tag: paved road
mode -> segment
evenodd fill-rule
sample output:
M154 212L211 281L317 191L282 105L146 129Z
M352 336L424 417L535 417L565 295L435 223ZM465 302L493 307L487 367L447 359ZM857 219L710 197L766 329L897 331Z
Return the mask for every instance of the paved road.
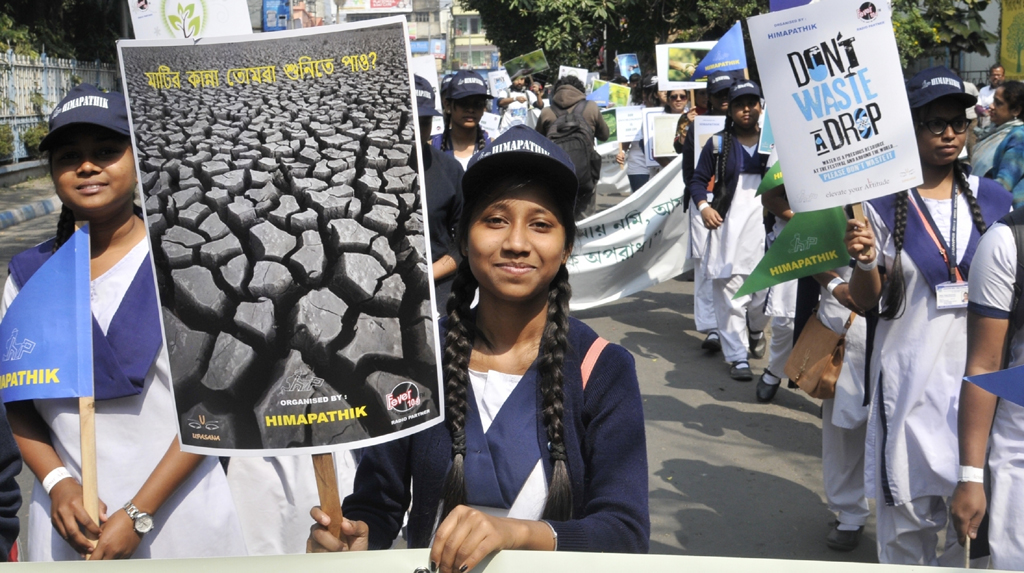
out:
M833 517L825 505L821 475L819 402L793 390L781 389L773 404L761 405L754 400L754 384L729 380L721 355L708 356L699 349L701 338L693 328L692 283L675 279L612 304L575 314L605 337L628 348L636 358L647 422L652 530L651 552L677 554L874 562L874 521L869 522L861 547L848 555L830 551L823 543ZM7 263L12 255L51 236L57 222L55 213L0 232L0 266L6 276ZM33 482L26 470L19 480L26 493ZM753 362L756 374L764 367L764 361Z

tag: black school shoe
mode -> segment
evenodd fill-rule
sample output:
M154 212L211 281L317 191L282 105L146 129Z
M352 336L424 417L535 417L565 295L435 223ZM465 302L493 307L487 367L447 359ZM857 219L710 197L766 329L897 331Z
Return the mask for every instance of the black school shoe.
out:
M700 346L704 350L713 353L721 350L721 341L717 332L710 332Z
M765 403L770 402L774 397L781 385L781 380L775 384L768 384L765 380L765 374L770 373L766 369L759 379L756 385L756 398L758 402Z
M733 363L730 368L729 374L732 379L739 381L752 381L753 375L748 363L746 360L741 360Z
M762 335L756 339L751 336L748 336L748 345L751 358L756 359L760 359L764 357L767 349L767 342L763 332L757 333Z
M864 528L862 526L856 530L850 531L843 531L838 529L839 523L837 520L834 526L826 538L826 543L829 548L836 551L847 552L854 550L858 547L861 534Z

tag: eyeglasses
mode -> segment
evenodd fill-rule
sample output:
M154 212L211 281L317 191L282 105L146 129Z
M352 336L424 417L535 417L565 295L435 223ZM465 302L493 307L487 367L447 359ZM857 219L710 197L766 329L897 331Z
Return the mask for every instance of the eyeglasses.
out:
M688 99L688 96L684 95L670 95L669 98L671 100L684 100L684 101Z
M924 122L919 122L919 125L923 126L931 133L935 135L941 135L946 132L947 127L952 127L955 134L962 134L966 132L970 122L964 117L959 117L949 121L939 118L932 119Z

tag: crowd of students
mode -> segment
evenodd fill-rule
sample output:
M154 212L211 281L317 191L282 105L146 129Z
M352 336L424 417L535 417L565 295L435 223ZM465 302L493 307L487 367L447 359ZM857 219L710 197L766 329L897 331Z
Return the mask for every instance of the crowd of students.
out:
M707 83L712 109L726 112L726 129L702 148L695 171L683 173L691 203L691 255L698 260L695 273L695 318L706 351L722 351L734 380L752 380L748 359L764 354L763 331L770 318L772 339L769 362L754 390L757 401L771 402L780 386L793 341L811 313L836 333L846 332L847 350L835 398L823 401L823 470L828 506L839 516L826 541L835 550L855 549L868 514L867 497L876 499L876 542L880 563L962 566L966 538L976 538L985 510L992 567L1024 570L1024 544L1015 533L1024 509L1019 493L1022 476L1013 461L1022 452L1020 407L1000 400L962 378L1023 362L1009 321L1014 308L1018 258L1012 222L1003 219L1011 210L1011 192L1017 180L997 176L1005 170L997 165L986 170L995 180L973 173L965 147L971 122L967 111L980 111L998 125L1021 113L1013 82L994 88L992 105L975 108L979 98L966 92L964 82L949 69L938 67L924 70L907 81L907 92L914 124L924 182L918 187L864 203L864 219L849 218L846 239L851 265L798 282L785 283L754 295L732 298L792 214L782 186L755 200L754 192L767 167L755 151L761 100L755 83L723 74L712 75ZM684 142L684 158L698 152L690 138ZM1002 144L996 157L1015 153Z
M51 178L63 206L55 238L14 257L0 307L0 317L32 274L70 237L77 220L91 225L94 335L118 357L97 380L126 378L128 385L97 388L101 518L98 524L84 511L76 402L63 399L9 404L0 424L0 536L8 544L17 533L19 452L36 479L29 513L28 560L211 556L389 548L404 529L409 547L430 547L431 569L465 572L499 549L647 552L649 545L648 473L643 410L633 357L569 315L571 291L566 263L575 245L576 220L593 194L571 155L546 136L546 128L576 107L599 140L609 129L586 101L577 78L559 80L546 104L525 78L497 97L506 114L494 140L479 124L492 97L478 74L459 71L442 84L443 113L433 108L434 90L422 77L415 81L443 360L445 424L339 461L344 503L340 535L330 534L331 519L315 505L308 458L235 459L228 463L180 451L175 432L166 347L125 343L127 333L159 327L157 301L136 288L152 282L144 222L134 202L137 183L124 98L83 84L66 96L90 102L50 117L50 133L40 146L48 155ZM993 90L993 104L981 111L957 75L942 67L922 71L906 82L924 181L919 187L864 203L864 219L851 217L845 233L850 265L743 297L733 297L792 216L783 186L756 198L769 158L757 151L763 102L759 84L735 73L713 72L699 93L669 92L662 102L654 76L631 78L644 105L682 114L676 139L689 211L695 321L707 352L722 352L732 379L752 381L751 358L770 357L754 390L757 401L770 403L781 386L786 359L808 316L847 336L847 350L835 397L822 403L822 455L826 497L838 520L825 541L836 550L854 549L869 514L867 498L876 499L878 559L884 563L943 565L962 563L966 538L975 538L986 513L993 567L1024 570L1024 542L1014 532L1024 516L1022 454L1024 411L961 379L1024 363L1024 341L1016 332L1018 251L1008 180L980 177L963 158L972 109L997 122L1021 105L1011 83ZM725 128L699 147L691 122L700 112L725 116ZM629 168L642 140L624 147L617 160ZM638 190L651 171L626 172ZM429 137L434 116L443 117L444 130Z

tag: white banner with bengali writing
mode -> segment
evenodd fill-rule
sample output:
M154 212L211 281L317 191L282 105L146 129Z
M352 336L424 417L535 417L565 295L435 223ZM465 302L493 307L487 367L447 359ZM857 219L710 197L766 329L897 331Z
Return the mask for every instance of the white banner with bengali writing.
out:
M692 262L687 256L689 224L688 217L682 208L684 187L682 181L680 156L654 176L646 185L617 205L577 223L577 242L569 261L570 280L573 288L572 309L577 310L598 306L621 298L677 276L689 268Z

